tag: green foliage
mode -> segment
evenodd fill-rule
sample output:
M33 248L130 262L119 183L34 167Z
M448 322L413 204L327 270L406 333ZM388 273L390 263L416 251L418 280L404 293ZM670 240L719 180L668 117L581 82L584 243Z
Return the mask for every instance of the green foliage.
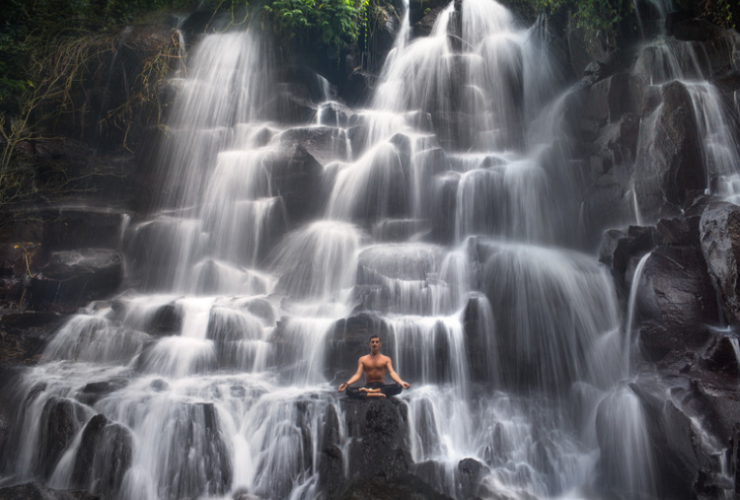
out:
M271 19L276 32L285 35L289 38L297 37L304 40L310 37L316 37L322 42L337 49L345 47L357 41L361 28L362 23L366 21L368 0L274 0L271 4L264 5L263 9Z
M736 0L705 0L699 3L701 10L700 15L704 16L710 21L719 26L728 29L737 29L740 18L740 1Z
M610 43L614 42L620 24L634 9L634 5L631 0L531 0L537 12L554 13L565 10L570 11L578 27L584 29L589 35L603 35Z

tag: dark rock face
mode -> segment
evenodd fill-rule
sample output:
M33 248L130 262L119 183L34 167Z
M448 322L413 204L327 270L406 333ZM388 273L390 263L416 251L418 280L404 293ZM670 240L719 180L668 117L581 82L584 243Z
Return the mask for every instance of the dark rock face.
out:
M719 35L722 30L705 19L698 19L692 13L683 11L669 13L665 21L666 33L674 37L678 40L689 41L698 41L705 42L711 40Z
M640 208L645 217L654 217L664 209L664 202L681 207L690 204L696 194L702 192L706 186L706 173L704 169L691 98L686 87L681 82L672 82L663 86L662 93L663 105L656 111L657 115L643 120L643 126L649 126L650 120L655 119L655 137L638 152L635 174L635 188Z
M740 283L738 279L738 262L740 262L740 207L727 203L719 202L710 204L705 210L701 217L700 227L701 235L701 248L708 267L709 274L713 286L721 302L726 319L734 326L740 326Z
M114 250L89 248L85 249L61 251L52 253L47 264L42 269L42 273L32 279L31 288L36 303L57 303L73 305L86 303L91 300L102 298L116 290L122 281L123 275L123 260L120 254Z
M52 312L31 311L6 314L0 318L0 330L4 333L0 347L0 361L7 364L12 365L23 363L28 364L37 360L50 337L63 322L67 316Z
M123 219L123 213L115 211L78 208L45 209L41 213L44 223L44 246L47 251L76 249L81 247L98 248L115 248L120 244Z
M100 500L101 497L89 493L85 491L63 491L50 489L39 483L34 482L10 487L0 488L0 498L7 500Z
M82 432L82 440L76 458L72 474L71 481L75 488L88 489L104 495L113 493L119 490L124 476L131 464L132 456L133 439L129 431L121 425L110 421L103 414L98 414L89 421Z
M645 285L640 288L638 297L639 309L638 314L642 321L640 332L640 342L643 353L648 359L659 361L670 352L681 352L698 348L708 339L706 325L716 324L719 319L719 312L716 305L716 296L706 272L706 266L702 255L698 249L690 247L660 247L651 254L644 271Z

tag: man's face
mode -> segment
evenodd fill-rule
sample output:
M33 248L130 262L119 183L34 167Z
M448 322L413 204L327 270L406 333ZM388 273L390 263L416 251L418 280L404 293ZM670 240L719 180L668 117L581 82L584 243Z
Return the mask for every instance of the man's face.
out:
M369 345L372 353L376 354L377 353L378 353L381 346L381 342L379 338L374 338L369 341Z

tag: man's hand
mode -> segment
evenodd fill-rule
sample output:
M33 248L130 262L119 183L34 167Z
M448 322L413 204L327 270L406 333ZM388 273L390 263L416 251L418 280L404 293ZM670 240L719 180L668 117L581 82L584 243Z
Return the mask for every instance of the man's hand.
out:
M400 384L403 389L408 389L410 388L410 384L406 382L403 382Z
M338 387L338 391L343 393L348 386L348 384L347 383L343 383Z

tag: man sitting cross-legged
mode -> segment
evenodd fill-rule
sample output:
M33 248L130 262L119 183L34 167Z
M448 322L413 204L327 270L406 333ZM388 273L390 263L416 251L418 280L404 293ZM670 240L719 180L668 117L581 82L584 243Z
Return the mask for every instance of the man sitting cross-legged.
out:
M402 389L408 389L411 385L402 380L393 368L391 359L387 356L380 354L381 342L377 335L372 335L369 341L371 353L359 358L357 372L346 382L339 386L338 391L342 392L346 390L349 397L363 399L367 397L379 397L394 396L400 393ZM358 381L364 373L365 377L365 386L360 388L350 388L349 386ZM386 370L396 384L384 384Z

